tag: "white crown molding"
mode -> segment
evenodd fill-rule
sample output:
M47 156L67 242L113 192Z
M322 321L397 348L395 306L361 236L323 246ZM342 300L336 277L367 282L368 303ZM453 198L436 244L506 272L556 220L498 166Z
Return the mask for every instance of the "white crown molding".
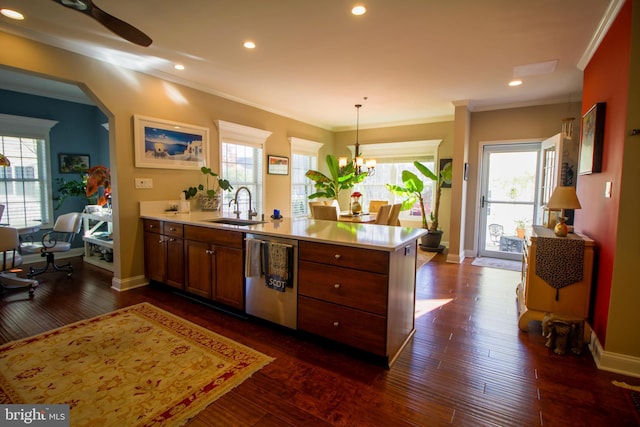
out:
M576 65L580 70L584 71L612 24L623 5L625 0L612 0L590 41L585 51Z

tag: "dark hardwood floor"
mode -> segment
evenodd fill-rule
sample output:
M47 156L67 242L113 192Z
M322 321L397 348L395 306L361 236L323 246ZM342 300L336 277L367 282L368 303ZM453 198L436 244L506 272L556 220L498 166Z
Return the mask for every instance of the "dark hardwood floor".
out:
M363 355L259 321L240 318L177 295L166 288L150 286L120 293L110 289L110 273L82 262L81 258L73 259L75 273L70 280L63 274L49 273L39 276L40 286L33 301L28 299L26 291L9 291L0 297L0 343L26 337L119 308L146 301L277 359L211 405L190 422L190 426L432 426L448 425L469 426L613 426L636 425L634 415L621 390L610 383L615 379L637 384L640 380L597 370L586 346L582 355L557 355L545 347L540 327L534 323L529 334L517 329L515 289L520 273L474 266L468 260L462 265L446 263L442 254L418 271L416 335L390 370Z

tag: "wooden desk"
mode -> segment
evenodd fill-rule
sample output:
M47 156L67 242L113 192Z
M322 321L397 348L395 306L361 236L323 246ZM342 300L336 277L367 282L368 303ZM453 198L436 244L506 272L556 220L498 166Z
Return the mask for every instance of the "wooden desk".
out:
M338 221L344 222L363 223L376 223L376 214L353 215L346 212L340 214Z

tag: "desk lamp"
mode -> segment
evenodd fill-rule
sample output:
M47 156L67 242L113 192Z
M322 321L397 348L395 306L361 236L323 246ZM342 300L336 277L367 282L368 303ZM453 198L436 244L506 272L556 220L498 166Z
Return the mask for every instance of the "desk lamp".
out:
M582 209L576 193L575 187L569 186L557 186L555 189L547 204L547 208L552 209L560 209L560 215L554 229L555 235L559 237L566 237L568 233L568 228L565 222L567 218L564 215L564 209Z

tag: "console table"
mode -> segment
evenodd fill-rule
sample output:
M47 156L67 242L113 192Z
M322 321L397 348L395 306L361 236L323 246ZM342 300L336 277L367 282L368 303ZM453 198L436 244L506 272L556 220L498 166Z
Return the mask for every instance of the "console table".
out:
M556 237L552 229L534 225L532 235L524 242L521 281L516 290L518 303L519 319L518 325L521 330L527 331L530 321L535 320L541 321L546 313L554 314L587 320L589 314L595 244L593 240L583 235L576 233L571 233L566 237ZM545 281L539 274L541 266L543 271L547 265L538 266L538 261L548 254L540 253L540 246L547 248L555 248L553 256L558 258L562 264L563 275L549 275ZM571 277L580 277L578 281L559 288L552 286L549 281L553 282L559 280L572 281ZM581 260L570 262L572 249L583 246L581 253L576 250L572 253L573 257L581 256ZM551 263L545 260L545 264L553 264L553 259ZM548 239L544 243L541 239ZM588 332L585 326L585 334Z

